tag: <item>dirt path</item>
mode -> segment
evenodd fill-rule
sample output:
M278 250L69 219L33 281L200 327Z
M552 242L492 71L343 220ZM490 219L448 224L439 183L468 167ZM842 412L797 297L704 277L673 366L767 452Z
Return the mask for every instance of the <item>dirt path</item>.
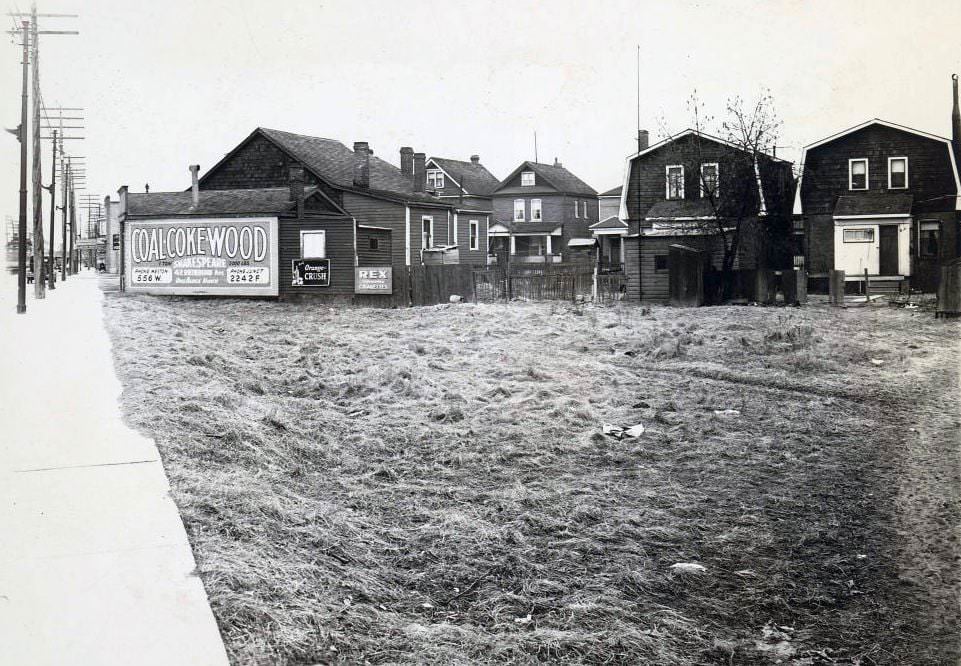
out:
M898 419L895 426L900 432L900 467L897 471L897 492L896 501L900 562L900 584L913 591L912 598L922 600L922 607L916 610L919 619L918 654L928 650L931 664L957 664L961 655L961 609L959 591L959 536L961 527L961 455L959 448L961 417L959 410L959 349L955 347L921 363L927 382L917 393L917 412Z

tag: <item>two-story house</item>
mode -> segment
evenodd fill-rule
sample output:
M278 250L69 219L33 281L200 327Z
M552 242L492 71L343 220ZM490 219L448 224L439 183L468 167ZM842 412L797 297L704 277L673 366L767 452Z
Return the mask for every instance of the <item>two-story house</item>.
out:
M640 150L627 158L621 196L619 219L628 225L623 236L628 299L665 302L669 296L669 257L671 244L679 244L703 251L708 268L723 272L725 255L731 263L728 268L746 268L784 263L771 242L774 229L786 224L789 233L791 199L793 195L793 177L790 163L766 154L749 152L725 140L690 129L681 133Z
M805 239L805 259L810 276L823 284L830 269L845 271L847 281L863 280L865 272L877 283L897 284L928 292L936 290L941 262L959 256L961 237L958 232L961 186L958 173L956 147L961 140L961 121L958 112L957 83L955 79L953 140L875 118L804 147L801 179L793 211L803 223Z
M506 263L510 254L510 261L521 263L552 263L571 260L577 252L577 241L591 241L590 226L598 221L598 207L597 192L555 160L553 166L526 160L500 183L492 194L494 222L489 229L492 251L498 263Z
M428 158L425 165L426 188L428 192L455 206L455 210L450 231L453 244L457 246L460 263L487 264L489 256L488 231L491 221L493 192L500 183L481 162L479 155L474 154L468 161L437 157ZM401 159L402 169L406 162L405 149L401 149Z
M354 219L351 243L356 246L356 262L358 266L400 266L457 261L457 255L448 249L455 244L451 233L456 206L426 192L426 154L402 148L402 169L375 156L367 142L355 142L352 150L339 141L258 127L199 179L200 190L212 190L289 187L290 166L303 166L306 187L315 187ZM409 163L403 161L404 154L409 154ZM328 237L328 246L336 241Z

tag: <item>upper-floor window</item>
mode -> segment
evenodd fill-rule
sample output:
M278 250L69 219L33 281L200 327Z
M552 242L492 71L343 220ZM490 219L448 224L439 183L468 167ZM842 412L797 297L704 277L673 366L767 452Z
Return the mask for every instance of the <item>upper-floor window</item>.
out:
M479 247L479 220L469 220L469 250L476 251Z
M422 216L422 249L428 249L433 247L433 217L429 216Z
M542 203L540 199L531 199L531 221L540 221L542 218Z
M860 159L849 159L849 190L868 190L868 161L865 157Z
M442 171L437 169L426 170L426 176L427 188L432 189L439 190L445 187L444 175Z
M573 201L574 207L574 217L577 218L579 217L579 202L576 200Z
M514 221L525 221L525 203L524 199L514 199L514 215L513 217Z
M588 218L588 204L587 200L582 202L583 208L583 214L584 218Z
M908 159L905 157L892 157L888 159L888 189L906 189L908 185L907 177L908 165Z
M706 163L701 165L701 178L700 197L710 196L717 197L718 193L719 167L717 163Z
M666 199L684 199L684 167L681 165L668 165L666 168Z
M300 233L301 249L301 258L326 258L326 232L323 230L302 230Z
M533 171L526 171L521 173L521 186L535 186L535 175Z

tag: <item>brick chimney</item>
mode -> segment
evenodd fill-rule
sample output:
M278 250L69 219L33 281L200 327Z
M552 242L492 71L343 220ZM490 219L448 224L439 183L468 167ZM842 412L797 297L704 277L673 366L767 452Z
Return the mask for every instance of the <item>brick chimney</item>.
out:
M414 153L413 156L414 182L414 191L419 192L425 192L426 184L426 174L425 167L426 157L425 153Z
M289 199L296 204L297 218L303 217L305 190L305 178L303 165L298 164L292 164L289 168Z
M358 188L369 189L370 185L370 154L369 147L367 142L354 142L354 168L353 185Z
M411 147L400 147L400 166L402 174L409 179L413 179L413 158L414 152Z
M646 130L638 130L637 142L638 146L638 152L645 150L649 147L649 132Z
M192 206L196 208L199 204L199 182L198 175L200 166L196 164L188 166L191 173L192 187Z
M476 154L470 156L470 160L472 164L479 164L480 162L480 156Z
M554 164L554 166L557 167L562 167L563 165L558 159L555 155Z
M953 88L953 100L952 123L952 143L956 159L956 161L961 161L961 107L959 107L959 83L957 74L952 74Z

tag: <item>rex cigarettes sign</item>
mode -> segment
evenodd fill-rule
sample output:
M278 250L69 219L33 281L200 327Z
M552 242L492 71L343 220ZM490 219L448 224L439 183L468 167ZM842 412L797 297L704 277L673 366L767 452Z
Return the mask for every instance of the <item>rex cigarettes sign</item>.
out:
M355 267L355 294L383 294L388 295L392 294L392 267Z
M202 218L143 220L127 220L124 241L126 288L133 292L180 295L278 295L278 262L277 217L265 218Z

